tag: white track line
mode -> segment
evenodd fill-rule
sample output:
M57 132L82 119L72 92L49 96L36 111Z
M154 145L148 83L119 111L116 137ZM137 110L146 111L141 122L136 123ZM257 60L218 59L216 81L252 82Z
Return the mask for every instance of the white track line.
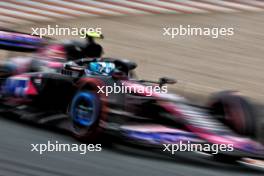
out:
M105 15L117 15L117 13L99 8L92 7L85 5L86 6L70 2L58 0L54 1L55 0L33 0L42 3L44 3L48 5L51 5L56 7L60 7L68 9L82 13L90 15L98 16Z
M185 4L197 6L198 9L199 7L202 8L207 9L212 11L221 12L237 12L239 11L230 8L222 7L218 5L214 5L202 2L199 2L195 0L172 0L172 1L185 3Z
M102 2L104 3L118 6L123 7L134 9L147 13L148 13L152 14L150 13L157 14L164 13L173 12L173 11L161 8L151 6L138 3L131 2L123 0L124 1L114 0L109 1L107 0L99 0L97 1Z
M188 11L194 13L209 13L209 11L202 9L194 7L192 7L180 4L172 3L169 1L153 0L152 2L159 5L170 7L180 9L184 11Z
M23 0L23 3L27 3L28 4L38 6L35 8L41 7L48 8L48 9L60 11L62 14L67 13L73 15L87 15L87 13L81 12L77 10L74 10L67 8L60 7L59 3L58 5L49 5L48 3L49 1L42 0L38 2L36 1L29 1L25 0L24 2ZM89 14L90 16L94 16L94 14Z
M138 14L141 13L145 13L139 10L137 10L133 8L129 8L120 6L114 5L111 4L98 1L94 1L90 0L91 1L83 0L74 0L74 1L83 3L87 3L100 7L104 8L108 8L118 11L120 10L125 12Z
M240 3L247 5L249 5L260 8L264 8L264 1L254 0L231 0L229 1Z
M70 16L63 15L59 13L56 13L43 10L35 8L29 7L25 4L23 5L19 5L9 2L0 2L0 5L13 8L19 9L23 11L26 11L38 13L43 15L44 16L52 16L56 18L56 17L61 18L69 17ZM23 2L22 0L21 2Z
M237 10L246 11L262 11L262 9L260 8L255 7L247 5L244 5L239 3L227 1L219 0L201 0L203 1L214 4L218 5L223 6Z
M6 9L1 9L1 13L4 13L13 15L19 17L27 18L33 20L51 20L51 18L45 17L46 16L34 15L22 12L15 11Z
M119 1L125 4L138 6L138 7L147 9L151 10L160 11L158 12L173 13L180 13L180 12L173 10L171 10L167 8L156 6L155 3L152 2L154 1L148 1L138 0L140 1L134 0L128 0L124 1ZM113 1L117 1L119 0L115 0ZM155 5L152 5L153 3Z
M201 13L224 12L228 13L232 12L251 11L264 11L264 1L256 0L19 0L6 0L1 2L0 3L0 20L1 24L11 23L30 23L38 21L53 21L58 19L73 18L77 18L81 16L110 16L134 14L152 14L175 13L185 14L186 13Z

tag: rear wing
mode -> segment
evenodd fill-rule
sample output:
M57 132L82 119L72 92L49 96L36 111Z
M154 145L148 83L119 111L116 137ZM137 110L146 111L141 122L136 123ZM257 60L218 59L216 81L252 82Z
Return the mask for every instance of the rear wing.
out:
M47 44L48 40L47 38L41 38L38 36L31 35L26 33L19 32L6 29L1 29L0 27L0 49L13 51L28 52L33 52L37 50Z

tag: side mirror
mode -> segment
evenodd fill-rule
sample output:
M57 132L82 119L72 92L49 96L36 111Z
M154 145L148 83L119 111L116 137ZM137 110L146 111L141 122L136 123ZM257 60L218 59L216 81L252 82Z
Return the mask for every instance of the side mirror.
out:
M160 87L164 85L165 84L174 84L178 82L175 80L176 79L165 77L163 77L159 79L159 83Z
M112 74L112 78L117 79L127 79L127 76L124 72L120 71L114 71Z

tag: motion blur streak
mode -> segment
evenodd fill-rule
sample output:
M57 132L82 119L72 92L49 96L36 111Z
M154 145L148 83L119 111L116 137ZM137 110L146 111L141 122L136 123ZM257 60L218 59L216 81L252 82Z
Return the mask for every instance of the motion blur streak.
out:
M264 1L260 0L131 0L55 0L7 0L0 2L0 25L5 28L30 34L32 28L42 28L48 25L75 28L101 28L105 39L101 42L106 56L131 59L138 64L137 76L144 79L153 80L165 76L177 78L177 84L168 86L169 90L204 105L204 101L211 93L228 89L234 89L251 98L258 106L255 110L257 114L255 121L257 134L255 139L264 143L264 107L264 76L263 71L264 65L263 52L264 36L263 32L264 24ZM48 141L58 141L62 143L73 144L78 143L77 140L60 133L5 119L0 116L0 176L30 176L41 175L45 176L112 175L118 176L147 175L156 176L160 175L187 176L196 174L203 176L252 176L263 175L263 172L251 169L237 164L218 161L215 161L207 156L198 157L193 153L179 152L175 155L167 155L136 147L117 143L102 145L102 152L90 152L85 155L76 154L76 152L52 152L41 155L36 152L30 152L30 144L44 144ZM0 45L11 45L8 47L21 48L30 52L35 51L45 59L40 68L47 66L50 73L61 69L66 55L63 47L56 43L44 49L42 48L47 42L45 37L40 40L32 36L23 38L23 34L11 34L11 40L19 40L14 42L1 41ZM202 28L233 28L234 36L221 36L216 39L200 36L176 36L172 39L163 36L163 28L176 27L180 25L187 26L196 26ZM33 58L23 56L28 53L9 52L0 50L0 60L11 58L6 64L13 74L23 73ZM28 90L36 94L35 90L42 82L41 76L31 80L27 79L19 81L10 88L10 92L25 98ZM199 114L195 114L197 118L193 119L195 111L185 120L189 120L189 125L206 126L210 128L212 124ZM60 40L69 39L80 39L80 36L51 36ZM20 68L10 67L10 63L14 64L16 59ZM127 111L121 111L120 115L130 115ZM246 123L238 121L234 122L242 126ZM95 96L85 94L93 100ZM127 142L134 142L131 138L127 138ZM26 89L26 85L31 85L30 89ZM192 136L197 134L188 131ZM113 112L120 113L115 108ZM55 117L50 115L49 120ZM176 114L172 119L178 118ZM10 81L15 83L14 78ZM154 107L151 111L156 112ZM97 121L93 119L88 122ZM146 128L142 130L151 130Z
M89 16L117 16L131 14L150 14L173 13L181 13L185 14L196 13L227 12L256 11L263 11L264 2L254 0L249 1L241 0L230 1L232 2L216 0L217 1L205 0L194 1L188 0L156 0L146 1L140 0L136 1L124 0L125 1L111 0L86 1L78 0L61 0L57 1L45 0L26 0L22 1L16 0L7 0L0 3L0 8L2 8L0 20L2 25L9 26L14 26L13 19L17 23L23 24L25 21L33 23L39 20L49 21L53 21L68 18L70 19L80 17L84 15ZM6 20L6 18L10 18L11 16L12 20Z

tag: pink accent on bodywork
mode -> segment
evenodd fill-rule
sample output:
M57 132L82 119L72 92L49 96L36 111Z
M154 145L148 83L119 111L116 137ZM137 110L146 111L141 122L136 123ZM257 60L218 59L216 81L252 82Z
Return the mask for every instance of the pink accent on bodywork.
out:
M28 95L36 95L38 94L37 90L30 79L30 76L25 74L20 74L22 75L17 75L12 77L16 79L22 78L26 78L28 80L27 85L27 89L26 87L25 94Z
M229 136L218 134L214 132L204 128L191 125L186 125L186 128L191 132L195 134L202 139L203 139L211 143L218 144L224 144L229 145L227 144L232 144L234 148L241 149L243 149L244 146L250 144L248 145L258 146L256 145L258 144L251 140L245 138L233 136ZM185 119L185 115L181 110L181 109L177 107L174 103L166 101L159 101L160 106L167 110L168 112L172 113L175 117L180 118ZM132 83L127 81L123 81L124 85L126 86L135 87L137 91L139 89L144 91L143 93L135 92L136 93L140 95L146 96L149 94L148 93L144 85L136 83ZM162 100L163 96L162 97L160 93L155 92L151 94L151 96ZM161 130L157 128L156 130Z
M14 74L19 74L27 72L30 65L32 61L32 58L28 57L13 57L15 58L10 58L10 62L16 66L16 70Z
M238 138L242 140L235 140L230 137L222 136L206 129L198 127L191 125L186 125L186 128L201 138L206 140L209 142L217 144L233 144L234 148L241 148L243 144L252 144L251 142L238 137ZM181 111L175 104L168 102L162 102L164 103L160 103L160 105L171 113L180 118L183 118L184 120L184 115Z
M59 62L48 62L47 66L50 68L62 68L63 67L63 63Z
M27 90L26 91L26 95L37 95L38 93L31 80L29 80Z
M162 125L152 124L138 125L140 124L136 125L125 125L121 126L122 129L131 130L141 132L155 132L172 133L178 133L176 132L183 133L190 133L186 131L173 128L170 128Z

